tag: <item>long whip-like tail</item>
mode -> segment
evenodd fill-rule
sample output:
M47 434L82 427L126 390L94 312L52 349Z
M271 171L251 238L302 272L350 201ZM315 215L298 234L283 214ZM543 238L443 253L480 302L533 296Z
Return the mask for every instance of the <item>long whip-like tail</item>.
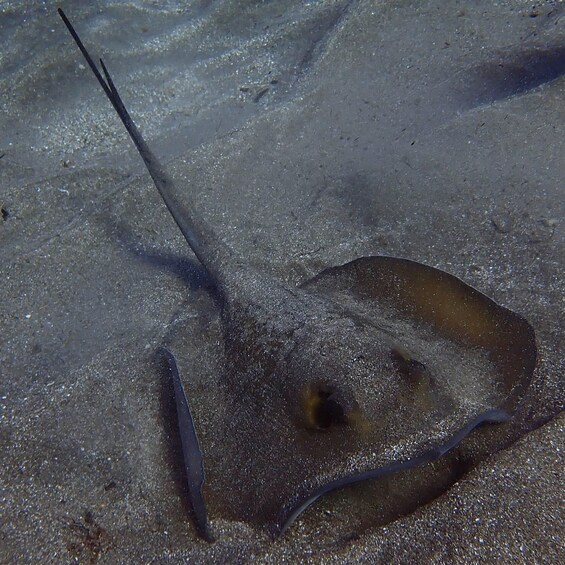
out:
M194 253L217 283L221 272L221 265L232 255L231 251L204 220L195 217L194 213L184 204L180 202L172 179L165 170L160 162L150 149L130 116L102 59L99 60L105 77L103 77L74 28L63 11L59 7L58 12L88 64L120 118L144 162L156 186L168 209Z

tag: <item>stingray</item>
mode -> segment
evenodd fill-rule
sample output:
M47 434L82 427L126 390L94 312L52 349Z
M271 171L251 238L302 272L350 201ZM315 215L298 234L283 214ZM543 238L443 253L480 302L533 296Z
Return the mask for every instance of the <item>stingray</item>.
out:
M209 515L243 522L276 535L284 532L297 516L320 496L347 485L424 465L445 455L481 424L507 422L531 381L536 361L535 331L523 317L501 306L451 274L411 260L385 256L361 257L341 266L328 268L298 287L289 286L255 269L228 245L179 196L173 181L147 144L131 118L102 59L100 71L61 9L60 15L134 143L168 209L190 247L212 279L220 302L226 364L216 395L219 403L199 422L194 419L189 404L190 381L182 377L174 354L163 349L172 378L189 496L197 530L205 539L212 539Z

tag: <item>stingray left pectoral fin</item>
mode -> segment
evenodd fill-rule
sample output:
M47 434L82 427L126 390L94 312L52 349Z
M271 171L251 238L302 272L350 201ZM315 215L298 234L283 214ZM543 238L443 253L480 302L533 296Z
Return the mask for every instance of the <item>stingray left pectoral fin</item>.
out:
M189 496L197 529L201 537L207 541L212 542L214 538L211 532L207 514L207 510L202 491L205 481L205 477L202 453L185 391L181 381L176 359L170 351L164 348L160 348L160 352L166 360L172 376L179 429L180 433Z
M283 535L294 521L310 506L320 498L330 492L358 483L379 478L427 464L440 458L460 444L472 431L483 424L500 424L508 421L512 417L506 411L498 408L491 408L470 419L463 427L442 443L425 451L419 455L407 460L394 461L381 467L360 472L355 472L324 484L308 493L298 500L289 508L283 508L273 530L274 537Z

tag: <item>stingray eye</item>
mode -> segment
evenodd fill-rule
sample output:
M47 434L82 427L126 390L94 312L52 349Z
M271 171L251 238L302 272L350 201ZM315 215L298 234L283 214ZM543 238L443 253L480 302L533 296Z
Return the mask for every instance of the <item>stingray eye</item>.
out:
M336 424L344 424L348 423L348 419L346 409L340 399L341 395L337 390L326 384L321 383L319 384L311 385L306 388L304 395L304 410L307 427L319 430L326 430Z

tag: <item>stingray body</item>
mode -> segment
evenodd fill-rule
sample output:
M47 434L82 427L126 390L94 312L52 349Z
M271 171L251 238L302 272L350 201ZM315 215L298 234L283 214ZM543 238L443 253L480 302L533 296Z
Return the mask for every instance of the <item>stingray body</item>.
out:
M280 533L315 499L329 491L351 483L413 467L440 457L482 423L507 421L530 382L536 359L534 331L522 317L504 308L450 274L412 261L382 256L360 258L342 266L329 268L297 288L290 288L256 270L222 242L215 232L177 197L173 183L134 125L102 60L103 77L63 12L58 11L134 142L168 208L192 249L214 280L221 302L227 364L220 393L223 403L206 421L214 429L205 436L217 438L201 448L174 355L164 351L172 372L190 497L199 531L210 540L208 512Z

